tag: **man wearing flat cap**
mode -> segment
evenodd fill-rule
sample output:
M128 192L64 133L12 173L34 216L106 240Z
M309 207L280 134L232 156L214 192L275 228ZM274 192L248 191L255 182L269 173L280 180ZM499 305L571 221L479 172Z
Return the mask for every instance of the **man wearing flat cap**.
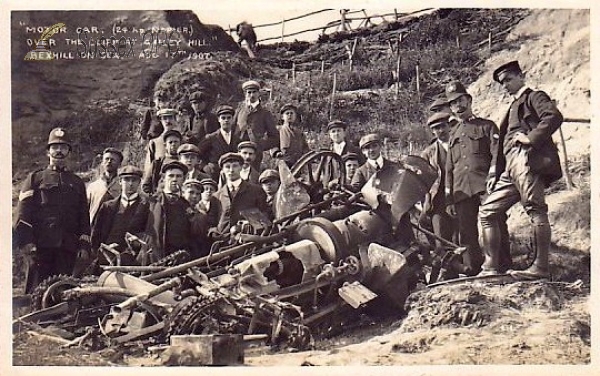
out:
M151 101L151 108L147 109L142 120L141 125L141 136L143 140L148 140L159 136L163 131L163 126L161 122L158 118L158 111L163 108L166 108L167 100L167 93L163 90L159 90L155 92L152 103Z
M153 251L152 256L153 262L170 254L179 250L186 250L193 254L193 245L191 239L191 223L190 218L192 213L188 211L189 205L187 201L181 196L184 177L187 172L187 167L178 161L173 161L162 166L163 189L151 198L150 211L146 228L146 233L150 236Z
M92 248L97 254L99 265L108 265L107 261L98 251L101 244L112 245L121 253L126 250L125 234L130 233L137 236L143 236L149 213L149 201L138 193L143 172L138 168L129 164L119 169L117 179L122 192L118 196L102 204L93 223L91 236ZM127 255L130 257L121 259L122 265L134 264L133 255Z
M257 185L260 171L254 167L255 162L257 157L257 146L254 142L250 141L243 141L238 144L237 151L243 157L243 162L242 169L240 175L243 180L248 181Z
M220 202L214 195L218 188L217 182L212 179L208 178L200 181L202 185L202 190L200 202L197 205L198 210L206 214L209 228L217 227L219 220L220 213L221 211L220 206Z
M300 116L298 108L294 105L289 103L283 106L280 110L280 115L283 123L279 128L279 136L280 142L279 147L271 150L272 156L284 160L290 168L306 153L310 150L305 136L300 128Z
M479 234L477 219L477 215L482 196L486 193L486 180L490 165L493 151L497 145L498 137L498 130L493 121L477 117L472 113L472 97L466 90L463 84L458 81L452 81L446 85L446 98L453 113L458 122L451 134L448 146L448 155L446 167L445 189L448 208L452 215L456 215L459 235L459 244L467 248L463 255L464 273L468 275L476 275L480 270L484 258L478 241Z
M241 142L240 135L235 129L235 124L233 119L234 113L233 107L226 105L222 105L217 108L217 114L220 127L218 130L206 136L199 146L200 154L202 159L206 164L203 169L205 173L209 174L212 179L218 181L219 179L219 169L218 162L220 157L225 154L230 152L237 153L237 145Z
M524 270L507 271L517 279L537 279L549 277L549 266L548 257L551 238L551 229L548 217L548 207L545 201L544 189L562 176L562 172L557 148L552 139L552 135L562 124L563 116L548 95L542 91L535 91L525 86L525 76L518 62L512 61L498 67L493 73L493 79L504 87L514 98L507 113L500 124L499 145L491 164L488 183L489 195L479 210L479 217L482 228L482 246L485 252L485 258L482 274L486 275L504 272L503 260L510 259L510 253L498 246L501 233L500 225L507 210L519 201L530 218L532 241L535 257L531 266Z
M159 138L151 140L151 142L156 140L156 145L160 144L163 145L163 152L161 156L156 155L149 166L145 165L144 175L142 179L142 190L147 194L152 194L158 190L160 190L159 186L161 174L162 165L175 161L179 161L179 157L177 153L183 137L179 131L172 129L163 133Z
M447 213L445 192L446 164L448 152L448 143L450 136L450 114L443 112L438 112L433 114L428 118L427 123L435 137L431 144L421 153L421 157L428 161L437 171L437 178L431 187L423 202L421 215L418 223L422 225L428 222L426 219L430 219L433 232L438 236L444 239L452 241L455 229L455 225L451 216ZM436 241L438 246L442 245L440 241Z
M50 276L60 274L71 275L77 259L84 260L89 259L90 243L90 224L85 185L78 176L66 168L66 160L72 150L67 130L60 128L55 128L50 131L47 146L47 154L49 158L49 164L47 168L33 172L25 178L20 191L14 225L14 243L24 253L26 264L26 293L30 293L42 281Z
M112 148L106 148L102 154L102 159L100 167L100 177L86 186L86 192L89 206L90 218L92 224L98 210L103 203L116 197L120 194L121 190L117 178L117 172L123 160L123 154L118 149Z
M366 182L378 171L389 169L399 168L398 164L382 157L382 144L379 134L372 133L362 137L359 142L359 146L363 155L366 157L366 162L358 168L352 180L351 185L352 189L356 192L360 191Z
M215 194L221 205L221 211L217 230L222 233L230 231L238 222L242 218L240 212L246 209L257 209L264 213L267 211L266 200L266 196L260 186L241 179L240 173L242 168L243 159L238 153L225 153L219 160L219 165L226 179L225 183Z
M347 131L348 125L346 122L339 120L333 120L326 125L326 132L332 142L330 148L334 152L339 155L342 156L348 153L353 153L358 154L360 166L365 162L365 158L359 147L352 143L347 138Z
M346 182L349 186L356 172L360 166L360 157L358 154L351 152L342 155L342 162L344 163L346 176Z
M182 145L178 148L177 152L180 162L184 164L188 168L188 172L186 175L186 179L192 179L201 180L210 176L201 170L199 165L201 161L200 156L200 149L194 144L187 143Z
M279 133L275 126L275 121L273 116L262 104L260 100L260 85L257 81L251 80L243 83L242 88L245 96L245 100L239 104L234 116L234 124L236 124L236 130L240 135L240 139L256 142L258 149L257 159L254 165L259 170L263 156L263 152L279 146Z
M175 120L177 111L170 108L163 108L158 111L158 116L161 120L162 125L161 129L163 131L157 136L150 140L146 148L146 153L144 161L144 167L143 169L145 178L149 177L152 173L153 169L153 165L156 160L162 160L166 153L165 136L167 132L175 130L177 128ZM144 183L144 179L143 178L142 189L145 193L152 193L153 191L148 189L151 187Z
M280 185L280 178L279 174L276 170L272 169L267 169L261 173L258 181L266 195L267 216L271 221L275 219L275 195L276 195Z
M189 100L193 110L190 115L189 122L186 129L183 130L184 142L197 145L209 134L219 129L219 123L216 115L211 112L212 103L212 99L208 92L205 88L199 88L190 95Z

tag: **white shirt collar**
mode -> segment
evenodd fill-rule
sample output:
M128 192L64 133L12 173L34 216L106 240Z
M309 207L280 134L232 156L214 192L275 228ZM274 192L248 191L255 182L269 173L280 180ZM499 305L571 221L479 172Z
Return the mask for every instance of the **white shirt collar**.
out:
M220 128L220 130L221 134L227 143L228 144L230 144L231 140L231 136L232 132L231 131L227 132Z
M440 140L440 139L435 140L443 147L445 151L448 151L448 146L449 142L445 142Z
M376 167L375 163L377 163L379 166L379 168L382 168L384 163L383 157L381 155L375 160L367 159L367 161L371 166Z
M333 150L336 154L341 155L346 144L345 140L338 144L334 143L333 144Z
M260 100L258 100L254 102L247 102L248 106L254 108L252 109L256 109L260 103Z
M124 194L121 195L121 204L125 207L126 207L132 203L132 202L138 198L139 194L137 192L128 197Z
M528 88L528 87L524 85L515 95L514 98L515 100L520 98L523 94Z
M242 183L242 179L240 178L236 180L231 182L227 182L227 187L230 188L232 186L237 190L241 184Z

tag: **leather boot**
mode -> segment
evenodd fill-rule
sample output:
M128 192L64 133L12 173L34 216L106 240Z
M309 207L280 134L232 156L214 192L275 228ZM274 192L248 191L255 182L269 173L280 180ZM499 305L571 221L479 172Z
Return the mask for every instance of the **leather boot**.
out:
M495 223L491 223L482 227L482 248L484 255L484 262L482 266L482 270L477 276L483 276L500 274L499 265L500 267L500 250L502 246L501 242L502 238L499 226Z
M549 264L548 259L549 249L551 242L551 229L549 223L544 223L542 224L533 224L533 244L536 257L532 265L528 268L524 270L515 270L508 273L516 279L525 280L534 280L548 278L549 276Z
M510 237L508 232L507 221L507 215L503 214L499 220L498 225L500 229L501 239L501 245L499 259L499 271L503 273L507 272L508 270L512 269L512 258L510 244Z

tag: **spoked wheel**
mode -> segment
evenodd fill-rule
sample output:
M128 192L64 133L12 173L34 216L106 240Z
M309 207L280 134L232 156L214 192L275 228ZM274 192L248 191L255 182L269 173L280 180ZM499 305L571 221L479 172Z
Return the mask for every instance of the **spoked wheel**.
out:
M339 155L332 151L328 150L320 150L316 151L312 151L302 156L294 165L291 170L292 175L307 188L312 202L319 202L323 200L323 195L329 188L329 182L336 181L341 184L345 184L345 167Z
M56 275L48 277L44 280L33 290L31 306L32 311L36 311L42 309L51 307L62 302L62 292L71 288L80 286L81 282L79 279L70 276L62 275Z

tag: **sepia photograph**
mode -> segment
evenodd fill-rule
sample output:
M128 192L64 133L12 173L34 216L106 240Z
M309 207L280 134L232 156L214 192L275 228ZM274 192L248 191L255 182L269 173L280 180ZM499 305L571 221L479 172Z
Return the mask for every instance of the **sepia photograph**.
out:
M545 372L595 373L592 361L592 192L591 9L529 6L488 8L452 4L441 8L418 2L283 2L276 4L225 1L219 4L179 3L123 9L94 4L13 5L4 12L10 49L9 102L10 139L11 213L4 266L4 296L12 301L11 314L5 312L3 366L11 374L43 373L47 366L131 368L227 366L219 371L277 367L329 366L312 368L320 373L381 372L377 366L421 366L397 372L425 374L452 374L457 366L466 366L463 375L502 370L478 366L517 366L497 373Z

